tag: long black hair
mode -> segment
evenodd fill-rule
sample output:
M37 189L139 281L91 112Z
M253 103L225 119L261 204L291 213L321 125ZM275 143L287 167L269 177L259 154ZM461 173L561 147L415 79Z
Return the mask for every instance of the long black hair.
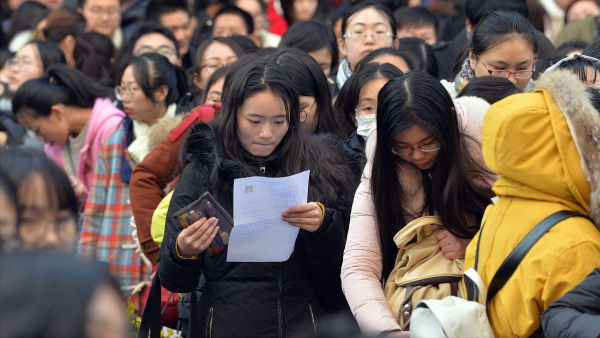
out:
M339 116L343 116L345 132L347 137L356 130L355 121L355 110L359 101L359 96L361 88L369 81L381 78L385 78L389 80L402 76L404 73L393 65L387 63L381 64L376 62L368 64L363 67L349 78L341 89L334 104L334 109Z
M433 135L441 146L434 167L422 172L425 200L420 214L439 215L446 229L454 235L463 238L472 238L477 231L485 209L493 195L490 187L482 187L475 184L473 177L477 176L469 159L464 138L460 130L452 99L438 80L422 72L410 72L403 76L392 80L383 87L378 96L377 121L377 142L372 166L371 186L375 211L383 257L383 276L387 276L392 270L397 252L397 248L393 241L394 236L412 217L407 210L410 203L398 178L398 171L411 165L392 153L391 148L394 136L411 127L417 125Z
M586 48L583 52L582 54L600 59L600 39L598 39L587 47Z
M315 97L318 109L318 117L314 132L319 134L324 133L329 133L337 136L342 140L346 138L342 123L341 118L336 115L331 105L331 95L328 89L328 84L327 79L317 63L310 55L296 48L284 48L269 57L288 72L299 95L304 96L311 96Z
M332 56L331 65L331 69L333 70L337 69L339 58L338 47L334 32L331 27L317 21L310 20L296 23L289 27L289 28L284 35L279 45L279 48L286 47L295 47L307 53L314 52L326 48L328 49Z
M139 85L144 95L154 102L154 93L159 87L164 86L168 88L168 94L165 100L165 104L168 108L169 104L177 103L182 96L186 95L189 89L185 72L181 67L171 64L168 59L161 55L156 53L148 53L132 59L129 65L133 67L134 78Z
M25 110L34 117L46 117L50 116L52 105L61 104L83 108L92 108L97 98L108 97L109 93L108 89L100 85L93 80L74 68L61 64L56 64L47 69L42 77L30 80L24 83L17 91L13 99L13 111L16 115L24 112Z
M216 131L216 158L211 177L211 184L215 190L222 192L224 179L222 171L225 161L234 161L247 176L261 176L259 168L248 163L249 154L243 147L238 138L238 110L248 98L260 92L269 90L279 97L284 104L288 129L278 146L269 157L274 165L272 176L277 177L289 176L310 169L309 201L320 201L328 206L342 210L348 207L350 189L347 180L351 173L340 151L331 151L331 138L317 142L306 133L301 126L298 94L286 69L277 63L275 58L252 61L228 74L225 81L223 93L224 98L221 113L221 120Z
M534 54L537 55L539 47L534 31L534 29L526 18L517 12L499 10L485 14L479 23L474 27L472 36L470 41L457 57L453 70L454 77L459 73L463 62L469 55L469 51L472 51L474 57L478 56L498 45L513 38L518 37L528 42L532 47Z

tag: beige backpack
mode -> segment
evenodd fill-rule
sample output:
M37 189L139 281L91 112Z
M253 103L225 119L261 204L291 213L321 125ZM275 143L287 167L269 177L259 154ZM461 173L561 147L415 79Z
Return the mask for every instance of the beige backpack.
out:
M435 216L428 216L419 218L409 223L394 236L394 241L399 249L394 268L386 282L385 289L385 294L388 304L398 323L404 330L408 328L412 311L420 300L435 299L442 299L450 295L460 297L459 284L463 275L463 260L447 260L438 245L435 234L444 229L440 218Z

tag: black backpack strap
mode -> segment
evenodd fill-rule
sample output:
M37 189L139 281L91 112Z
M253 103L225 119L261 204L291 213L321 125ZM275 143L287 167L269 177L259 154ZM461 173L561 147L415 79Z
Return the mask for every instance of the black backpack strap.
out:
M161 284L158 271L158 269L155 274L144 310L138 334L138 338L148 338L149 334L151 338L160 338L162 329L161 316Z
M472 301L479 302L479 293L476 284L472 282L469 278L464 278L465 285L467 293L467 300ZM474 268L477 272L478 267L479 253L481 240L481 236L485 225L485 222L481 227L479 231L478 241L476 251L475 261Z
M493 277L488 290L486 302L489 302L507 282L523 259L530 250L544 234L548 232L554 225L566 219L573 217L583 217L589 219L589 217L575 212L567 211L559 211L547 217L532 230L527 235L507 257Z

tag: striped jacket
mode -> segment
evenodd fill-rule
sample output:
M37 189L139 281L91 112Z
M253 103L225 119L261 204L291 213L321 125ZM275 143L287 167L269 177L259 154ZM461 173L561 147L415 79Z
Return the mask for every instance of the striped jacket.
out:
M93 180L85 211L85 217L79 249L81 255L90 259L108 263L108 267L111 274L120 285L125 297L130 297L137 309L141 306L139 292L132 294L135 287L146 281L150 281L151 268L144 264L138 253L132 235L132 228L130 224L132 217L129 196L129 185L121 181L121 171L125 139L125 131L122 124L101 146L96 166Z

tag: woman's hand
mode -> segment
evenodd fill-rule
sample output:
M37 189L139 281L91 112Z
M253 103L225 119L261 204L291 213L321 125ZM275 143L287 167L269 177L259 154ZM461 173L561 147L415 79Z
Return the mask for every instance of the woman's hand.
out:
M74 190L77 198L80 201L84 200L85 198L88 194L88 190L84 183L76 177L74 176L69 175L69 179Z
M185 258L196 256L203 252L211 243L218 231L219 227L217 226L218 220L214 217L209 219L203 218L195 222L179 234L177 242L177 250L180 255Z
M282 219L292 225L303 229L307 231L312 232L318 230L321 225L321 221L323 217L323 212L320 206L314 202L301 205L289 209L282 213Z
M465 257L466 249L471 240L467 239L463 239L456 237L450 233L446 230L442 230L436 234L436 238L438 241L438 245L442 250L446 258L450 260L455 259L464 259Z

